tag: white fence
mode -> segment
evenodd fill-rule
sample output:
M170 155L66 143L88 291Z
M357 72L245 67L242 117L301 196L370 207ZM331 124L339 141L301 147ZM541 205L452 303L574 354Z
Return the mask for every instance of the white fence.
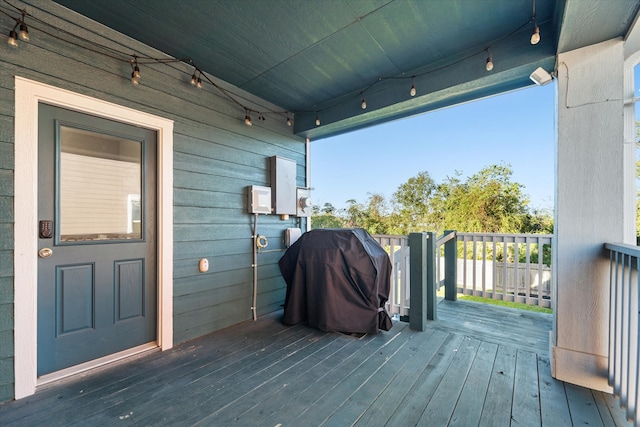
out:
M550 265L551 255L552 235L532 234L465 233L457 233L458 256L457 283L458 293L546 307L551 308L552 288L552 269Z
M550 265L552 239L552 235L532 234L462 233L456 233L457 256L456 275L456 289L459 294L471 295L550 308L552 304L552 269ZM373 235L389 254L393 269L391 290L387 307L390 315L408 316L410 295L409 290L410 272L408 237L395 235ZM436 251L436 276L439 289L445 282L443 249L439 247Z

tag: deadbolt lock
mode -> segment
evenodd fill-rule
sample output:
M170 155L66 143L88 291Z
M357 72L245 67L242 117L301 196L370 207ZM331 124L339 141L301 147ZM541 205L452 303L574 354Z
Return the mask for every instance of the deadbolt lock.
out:
M52 249L48 248L43 248L39 250L38 255L41 258L47 258L51 256L53 252Z

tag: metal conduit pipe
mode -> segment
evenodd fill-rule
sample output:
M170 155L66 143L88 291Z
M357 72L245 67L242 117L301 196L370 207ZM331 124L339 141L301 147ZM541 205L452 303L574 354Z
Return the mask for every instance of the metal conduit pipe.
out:
M257 253L258 245L257 225L258 219L258 215L257 212L254 216L253 243L253 296L251 310L252 310L253 320L256 321L257 319L257 296L258 274L258 262L257 258L258 252Z

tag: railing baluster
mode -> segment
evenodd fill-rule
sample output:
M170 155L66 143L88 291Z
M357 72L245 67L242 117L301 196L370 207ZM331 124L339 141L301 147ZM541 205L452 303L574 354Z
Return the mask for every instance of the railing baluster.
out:
M537 275L538 281L537 279L538 293L538 306L542 307L543 305L545 289L544 290L544 285L542 268L544 256L544 245L539 237L537 240L538 259L537 268Z
M614 393L620 400L620 404L626 411L627 418L634 421L634 425L638 426L640 422L638 411L640 399L640 368L639 364L640 348L640 341L638 333L640 299L640 280L639 276L640 264L640 247L622 244L605 244L605 248L611 252L609 257L610 265L609 277L610 285L609 342L608 349L609 353L608 374L609 383L613 388Z
M464 236L463 241L463 261L464 259L463 266L463 294L468 294L467 289L467 236Z
M507 269L508 253L507 242L507 238L505 235L502 242L503 244L503 260L502 264L503 286L503 301L508 300L507 296L508 292Z
M623 255L622 285L622 310L621 347L620 351L621 355L621 372L620 399L626 405L628 394L627 395L628 363L628 330L629 326L628 297L628 291L624 285L626 282L627 271L626 266L627 255Z
M493 299L500 299L500 295L498 293L498 249L496 239L492 237L493 247L493 265L492 269L493 281Z
M629 256L629 272L628 276L629 292L629 319L628 342L628 357L629 363L627 377L627 417L632 418L636 410L636 387L635 378L637 378L638 356L637 350L638 340L638 332L637 328L638 320L638 298L637 275L637 269L633 269L633 260Z
M482 269L481 274L482 280L481 284L482 288L482 297L486 296L487 289L486 282L486 260L487 256L486 247L486 242L483 237L481 244L482 242L482 258L481 267Z
M477 242L474 235L474 237L472 240L473 245L472 252L472 282L473 288L472 295L475 296L477 295L477 267L476 263L477 257Z
M635 295L634 299L635 305L634 314L635 318L634 322L635 328L634 334L635 340L635 356L633 359L635 367L634 388L635 392L633 402L634 403L633 407L634 409L631 415L627 414L628 418L633 420L636 427L640 424L640 417L638 413L638 410L640 403L640 341L638 327L638 322L640 321L640 317L638 311L640 307L640 257L636 257L635 281Z
M609 385L613 387L615 383L614 373L615 365L614 361L615 357L615 348L616 318L617 312L616 307L617 291L616 280L614 280L614 276L617 279L617 262L618 252L610 251L609 258L610 262L609 283L610 281L609 292L609 301L610 305L609 318L609 346L608 369ZM616 274L614 275L614 269Z
M526 298L527 304L532 305L533 298L532 295L532 285L530 273L530 255L531 257L530 248L531 242L529 236L525 236L525 260L526 258L525 267L525 274L524 276L525 280Z

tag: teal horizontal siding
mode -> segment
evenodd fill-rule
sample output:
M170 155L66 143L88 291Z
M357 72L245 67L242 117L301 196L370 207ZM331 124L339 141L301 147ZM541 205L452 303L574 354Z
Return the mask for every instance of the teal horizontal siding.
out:
M297 185L305 186L305 142L292 134L284 119L270 118L249 128L243 124L244 110L208 84L200 91L188 84L193 68L183 63L142 65L140 85L134 88L129 81L131 71L129 65L33 31L30 43L22 43L18 49L3 49L0 60L3 71L0 75L0 349L0 401L13 398L13 244L13 221L18 212L13 211L14 129L14 76L20 76L174 120L174 342L179 343L251 318L251 304L253 288L253 216L248 213L247 187L251 185L270 185L269 157L277 155L297 161ZM24 1L21 6L41 19L91 41L120 50L153 57L163 57L161 53L68 11L55 2ZM276 266L282 251L259 255L258 313L262 314L280 307L284 299L285 285ZM258 232L268 237L271 248L281 248L285 228L303 225L295 217L282 222L278 216L259 216ZM262 110L282 110L221 81L221 86L251 108ZM206 274L198 272L198 260L209 258L210 268ZM8 28L15 23L3 14L0 18L0 27Z

